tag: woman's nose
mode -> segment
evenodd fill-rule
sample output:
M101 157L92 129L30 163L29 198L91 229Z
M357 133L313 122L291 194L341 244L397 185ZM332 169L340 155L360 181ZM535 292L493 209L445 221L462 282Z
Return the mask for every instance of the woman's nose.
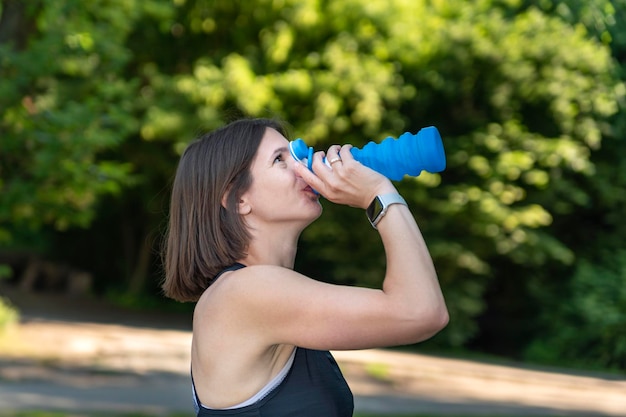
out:
M294 174L297 178L301 178L302 176L297 172L296 168L295 168L297 164L301 164L301 163L290 157L290 162L288 163L290 168Z

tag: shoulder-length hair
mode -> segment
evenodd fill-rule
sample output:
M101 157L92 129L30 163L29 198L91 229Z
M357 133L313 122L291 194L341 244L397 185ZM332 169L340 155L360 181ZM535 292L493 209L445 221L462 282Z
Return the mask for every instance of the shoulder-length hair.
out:
M250 168L267 128L272 128L286 136L286 131L279 121L267 119L241 119L202 136L188 146L182 155L177 169L172 188L168 227L166 234L163 255L165 274L162 288L166 296L179 301L197 301L219 272L245 256L250 240L249 232L237 206L241 196L248 190L252 182Z

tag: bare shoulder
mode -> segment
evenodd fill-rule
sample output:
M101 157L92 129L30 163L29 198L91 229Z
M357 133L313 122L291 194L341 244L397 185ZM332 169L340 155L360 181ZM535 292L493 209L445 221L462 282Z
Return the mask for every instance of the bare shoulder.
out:
M208 346L224 351L229 351L243 343L258 354L265 352L268 347L280 344L293 344L276 337L271 329L293 315L294 308L298 305L302 306L302 296L308 291L302 286L316 281L287 268L269 265L261 265L248 267L225 273L205 291L196 305L194 313L194 336L205 351Z
M234 271L226 273L215 282L209 289L209 293L213 292L218 293L222 296L244 296L254 291L259 291L277 289L272 286L283 285L297 285L312 284L318 282L291 269L279 266L271 265L253 265Z
M242 326L257 326L261 324L271 324L293 317L294 308L302 311L304 306L310 304L303 301L318 298L330 299L331 295L345 291L341 286L324 283L308 277L289 268L271 265L254 265L224 274L210 287L200 299L196 308L196 315L208 315L215 319L219 316L226 316L232 322L234 318L239 318Z
M207 289L198 302L196 308L196 314L210 311L215 314L217 310L228 310L231 315L236 310L245 309L246 304L241 301L253 301L257 303L262 303L276 295L276 293L292 286L300 286L309 281L315 281L288 268L271 265L256 265L225 273Z

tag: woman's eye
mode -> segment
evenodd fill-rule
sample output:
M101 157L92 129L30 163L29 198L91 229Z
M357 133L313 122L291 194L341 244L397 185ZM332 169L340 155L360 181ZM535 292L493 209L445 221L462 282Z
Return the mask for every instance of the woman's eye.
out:
M274 163L285 161L284 160L282 155L277 155L275 159L274 158Z

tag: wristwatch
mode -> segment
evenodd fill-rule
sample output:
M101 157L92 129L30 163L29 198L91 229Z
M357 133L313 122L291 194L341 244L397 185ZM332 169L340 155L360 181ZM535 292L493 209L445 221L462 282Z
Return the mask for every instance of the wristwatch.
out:
M396 193L386 194L376 196L372 202L366 210L366 214L368 219L373 227L377 229L376 225L377 225L387 212L389 206L395 204L402 204L406 206L408 205L401 195Z

